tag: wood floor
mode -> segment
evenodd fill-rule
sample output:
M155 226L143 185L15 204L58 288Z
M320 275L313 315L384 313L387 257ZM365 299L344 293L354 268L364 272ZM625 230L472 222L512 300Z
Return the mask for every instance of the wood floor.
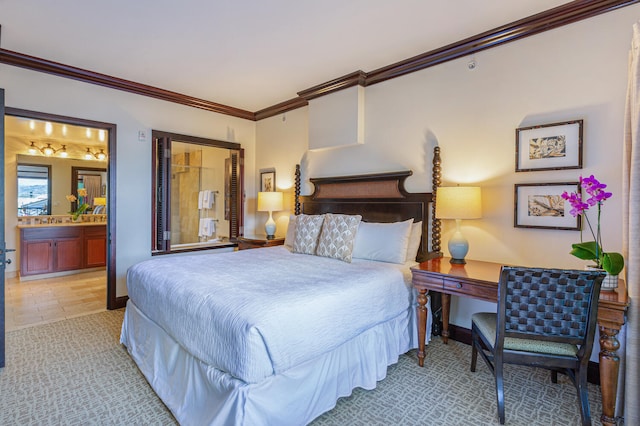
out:
M80 316L106 310L106 271L102 270L67 276L20 282L18 278L7 278L5 284L5 323L6 331L10 331L36 325L57 321L68 318Z

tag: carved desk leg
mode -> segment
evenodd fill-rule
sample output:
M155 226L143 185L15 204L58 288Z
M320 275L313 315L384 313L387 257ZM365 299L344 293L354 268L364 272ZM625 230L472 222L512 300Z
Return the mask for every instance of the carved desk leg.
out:
M600 338L599 340L601 349L599 356L599 363L601 387L602 399L602 410L601 421L603 425L610 425L612 426L617 424L615 414L616 400L616 396L618 384L619 358L616 352L620 346L616 336L620 330L599 326Z
M425 349L426 328L427 318L427 310L426 306L428 290L424 289L419 289L418 292L418 299L417 297L418 304L416 308L417 312L418 328L418 351L417 353L419 366L424 367Z
M442 320L443 324L442 331L442 339L444 344L448 344L448 339L450 335L449 330L449 321L450 311L451 295L444 293L442 293Z

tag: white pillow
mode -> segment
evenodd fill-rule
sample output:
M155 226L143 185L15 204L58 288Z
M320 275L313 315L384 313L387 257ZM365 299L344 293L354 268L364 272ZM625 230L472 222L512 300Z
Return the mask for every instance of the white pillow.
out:
M295 238L295 233L296 215L291 214L289 220L288 227L286 233L284 244L284 246L290 249L294 248L293 247L293 243Z
M406 261L416 261L417 254L419 249L422 235L422 222L414 222L412 225L408 244Z
M406 220L408 221L389 223L373 223L361 222L356 237L352 257L357 258L393 263L404 264L407 256L407 250L413 219Z
M294 237L292 252L297 253L316 255L315 254L324 219L324 215L309 215L301 214L296 218L295 229L295 239Z
M344 261L350 263L352 259L352 253L354 241L361 221L361 215L347 215L326 213L316 252L318 256L328 257Z

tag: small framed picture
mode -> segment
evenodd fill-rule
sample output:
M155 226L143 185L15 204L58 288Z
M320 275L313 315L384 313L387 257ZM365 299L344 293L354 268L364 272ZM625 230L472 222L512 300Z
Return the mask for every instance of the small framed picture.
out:
M526 127L516 129L516 172L549 170L572 169L582 168L583 119L571 121Z
M539 183L515 184L514 226L525 228L540 228L564 230L581 230L581 216L573 217L570 212L571 208L570 203L561 197L563 192L580 192L579 182L566 182L564 183Z
M260 192L272 192L276 190L275 186L276 182L275 178L275 170L271 170L269 171L265 171L260 173L261 180L260 185Z

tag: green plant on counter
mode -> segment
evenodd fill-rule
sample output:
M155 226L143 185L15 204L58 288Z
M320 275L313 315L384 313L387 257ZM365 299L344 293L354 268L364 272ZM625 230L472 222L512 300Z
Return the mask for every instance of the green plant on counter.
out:
M89 204L82 202L82 196L81 195L81 200L79 203L78 201L78 206L76 210L74 211L70 211L69 214L71 214L74 221L76 221L79 217L81 215L90 207ZM76 196L72 194L65 196L67 200L72 203L78 200ZM80 195L80 191L79 189L79 193Z

